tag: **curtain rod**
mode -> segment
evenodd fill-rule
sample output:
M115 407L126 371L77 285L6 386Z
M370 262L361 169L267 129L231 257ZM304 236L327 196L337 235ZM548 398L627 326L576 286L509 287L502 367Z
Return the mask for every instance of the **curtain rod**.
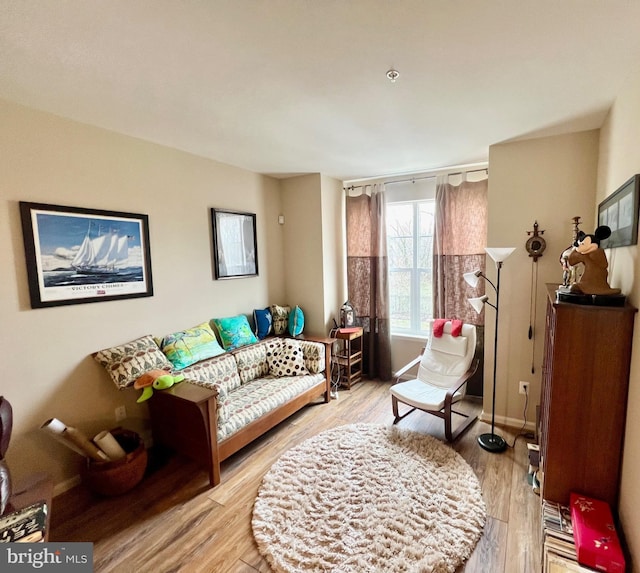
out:
M386 185L389 185L397 183L411 182L413 183L416 181L436 178L441 175L448 177L452 176L486 171L488 176L488 168L481 168L472 170L464 171L452 172L452 173L428 175L404 179L398 180L394 180L386 182L382 182ZM353 185L342 188L346 191L362 188L372 184L370 182L369 184Z

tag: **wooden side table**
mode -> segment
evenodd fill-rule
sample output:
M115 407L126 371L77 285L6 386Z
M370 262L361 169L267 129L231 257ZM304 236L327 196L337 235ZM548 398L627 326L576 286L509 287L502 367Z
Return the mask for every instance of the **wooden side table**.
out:
M362 344L363 328L341 328L336 331L335 337L342 341L342 347L334 357L340 368L338 380L338 385L344 385L350 390L352 385L358 382L362 379Z

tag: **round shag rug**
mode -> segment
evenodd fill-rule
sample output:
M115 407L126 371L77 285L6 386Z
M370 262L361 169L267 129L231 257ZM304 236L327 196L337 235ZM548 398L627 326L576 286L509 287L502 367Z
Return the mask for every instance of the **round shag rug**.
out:
M469 557L482 533L486 515L479 482L472 469L456 451L433 437L391 426L367 424L352 424L325 431L286 452L271 468L263 480L253 509L252 530L260 552L277 573L321 571L326 572L452 572Z

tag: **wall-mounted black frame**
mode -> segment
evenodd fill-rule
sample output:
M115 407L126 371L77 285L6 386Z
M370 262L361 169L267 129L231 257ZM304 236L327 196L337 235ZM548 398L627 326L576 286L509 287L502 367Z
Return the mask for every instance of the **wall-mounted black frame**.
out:
M37 203L19 202L29 287L32 308L37 308L153 296L153 290L149 238L148 215Z
M214 264L215 279L222 279L258 276L258 262L256 228L256 214L212 208L211 212L213 236Z
M640 174L636 174L627 181L612 194L600 203L598 209L598 224L610 226L612 232L609 238L601 241L600 246L604 248L613 248L637 244L638 232L638 212L640 201Z

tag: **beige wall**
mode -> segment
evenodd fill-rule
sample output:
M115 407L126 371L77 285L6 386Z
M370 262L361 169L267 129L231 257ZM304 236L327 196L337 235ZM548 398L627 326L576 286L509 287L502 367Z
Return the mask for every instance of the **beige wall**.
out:
M518 392L519 380L530 381L530 399L527 418L529 422L535 421L535 405L539 403L546 303L545 283L561 283L562 275L558 260L561 252L570 244L572 236L572 216L582 216L584 231L593 228L599 131L587 131L569 135L512 142L491 146L489 158L489 208L488 247L517 247L516 251L505 261L501 274L501 290L496 403L496 420L518 426L523 417L524 397ZM528 338L531 302L532 262L524 246L536 219L547 245L544 255L537 261L538 285L535 299L537 307L533 341ZM486 344L484 412L490 416L491 411L493 360L493 344ZM492 309L486 309L486 340L493 340L495 323ZM487 258L487 275L495 282L495 264Z
M613 192L631 176L640 172L640 95L640 75L637 70L635 74L630 74L630 81L618 96L601 131L599 173L596 205ZM640 488L637 483L640 472L640 327L636 316L634 335L623 460L619 512L622 526L634 560L634 571L640 570ZM640 306L640 267L637 263L639 246L606 250L610 265L610 284L622 289L636 307Z
M284 268L286 289L285 298L280 304L299 305L305 314L305 332L324 332L323 289L323 269L320 174L312 174L286 179L281 182L282 190L283 213L285 217L284 230Z
M136 405L137 391L118 392L100 367L89 357L92 352L148 333L161 335L214 317L245 313L278 301L304 306L309 331L324 332L346 295L344 289L342 188L339 182L317 174L281 181L0 101L0 200L0 227L3 243L0 260L4 273L0 286L1 345L5 356L5 371L0 393L13 404L15 427L7 458L16 478L33 471L48 471L59 486L76 476L82 459L37 430L42 422L54 416L90 434L114 425L114 407L125 403L129 416L125 424L148 435L146 405ZM597 203L640 169L640 149L637 144L640 121L640 82L634 81L620 94L600 135L597 131L493 145L490 150L489 246L518 246L503 268L497 403L498 421L521 420L523 400L518 391L518 380L530 380L532 401L527 418L532 421L539 395L545 304L544 283L561 281L558 256L570 241L572 216L581 215L584 231L593 228ZM148 298L32 310L29 301L18 205L20 200L149 214L155 296ZM257 213L260 277L225 281L212 280L210 207L225 207ZM636 339L634 347L620 509L627 538L634 554L640 554L640 494L636 484L640 466L640 346ZM535 345L528 339L531 263L524 250L527 234L537 218L548 246L538 265L537 313ZM640 301L636 246L611 252L611 282L627 293L637 307ZM488 345L485 378L491 384L492 354ZM485 410L490 413L491 390L487 386ZM487 337L492 338L492 319L487 317ZM285 214L285 226L278 225L278 214ZM302 268L305 282L297 281ZM297 260L297 269L286 261Z
M343 231L345 218L345 204L342 183L326 176L321 176L322 208L322 241L324 257L323 266L324 300L324 333L328 334L333 325L334 317L339 323L339 309L347 297L346 292L346 260Z
M342 258L342 183L336 180L319 174L311 174L281 180L283 212L285 216L284 233L284 267L286 292L284 304L301 306L305 314L305 334L327 335L337 308L341 305L342 290L340 286L344 269Z
M280 181L219 163L0 101L0 218L2 279L0 286L1 347L4 355L3 379L0 392L14 408L14 432L6 459L16 479L32 471L48 471L57 485L76 476L82 459L37 429L47 418L55 417L91 435L115 425L114 408L125 403L129 416L125 425L148 434L146 405L136 405L137 391L118 392L101 367L89 356L92 352L148 334L161 335L198 324L210 318L245 313L286 298L282 229L276 219L282 208ZM148 214L155 295L147 298L37 309L30 309L23 244L18 205L19 200ZM213 280L210 207L229 208L257 213L259 277L221 281Z

